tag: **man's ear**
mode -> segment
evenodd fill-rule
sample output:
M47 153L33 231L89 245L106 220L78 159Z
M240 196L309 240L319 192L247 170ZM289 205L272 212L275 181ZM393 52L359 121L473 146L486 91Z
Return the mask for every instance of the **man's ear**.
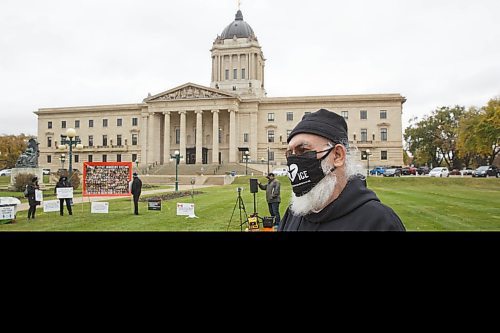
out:
M331 156L332 154L333 161L332 165L336 168L344 166L346 158L346 149L343 145L339 144L337 144L332 151Z

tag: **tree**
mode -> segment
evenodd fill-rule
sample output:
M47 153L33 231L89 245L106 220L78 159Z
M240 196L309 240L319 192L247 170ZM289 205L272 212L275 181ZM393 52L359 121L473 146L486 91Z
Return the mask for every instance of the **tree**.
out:
M0 136L0 168L12 168L15 166L16 162L19 157L25 150L27 146L27 142L31 136L27 136L23 134L18 135L4 135Z

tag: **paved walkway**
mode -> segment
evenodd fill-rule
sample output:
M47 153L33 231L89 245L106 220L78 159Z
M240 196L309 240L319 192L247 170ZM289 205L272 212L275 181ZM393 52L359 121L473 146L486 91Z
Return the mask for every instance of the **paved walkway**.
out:
M112 196L110 197L75 197L73 200L74 204L82 203L83 201L87 202L92 201L90 202L99 201L105 201L119 199L128 198L126 197L120 197ZM179 191L189 191L194 188L196 190L202 188L211 187L215 185L179 185ZM168 189L163 189L144 191L141 192L141 196L153 194L156 194L175 191L175 188L170 188ZM24 211L29 209L29 205L26 201L17 206L17 211ZM58 200L56 199L50 199L53 200Z

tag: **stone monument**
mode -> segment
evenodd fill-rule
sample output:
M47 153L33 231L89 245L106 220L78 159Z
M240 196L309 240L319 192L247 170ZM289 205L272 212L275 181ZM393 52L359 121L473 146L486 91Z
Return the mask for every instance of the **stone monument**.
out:
M38 158L40 154L38 146L39 144L34 138L30 138L27 147L25 151L21 154L16 162L15 167L12 169L10 186L9 189L14 189L15 185L15 180L18 174L31 174L36 176L40 185L44 184L43 183L43 169L39 167L38 162Z

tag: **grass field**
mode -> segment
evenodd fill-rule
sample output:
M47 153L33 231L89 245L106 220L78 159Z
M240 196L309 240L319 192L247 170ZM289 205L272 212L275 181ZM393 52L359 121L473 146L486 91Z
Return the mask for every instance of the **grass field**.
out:
M39 206L35 222L26 222L27 211L18 212L17 224L6 223L0 224L0 231L227 231L240 231L240 211L237 204L238 194L237 187L243 187L241 194L247 213L251 214L254 210L253 196L249 191L249 177L240 177L231 185L200 189L203 193L194 197L196 218L187 218L183 216L176 216L176 202L192 202L190 197L164 201L161 211L148 211L145 203L140 203L140 216L132 215L132 205L129 199L110 200L110 214L90 214L90 204L74 205L74 216L66 215L62 217L57 213L43 213ZM500 231L500 179L450 178L441 179L424 177L410 177L394 178L370 177L367 185L375 191L383 203L393 208L400 217L409 231ZM282 185L282 194L281 215L285 211L291 192L289 181L284 177L278 177ZM256 209L260 217L269 215L264 191L260 191L256 195ZM245 221L245 215L243 211L243 221Z

